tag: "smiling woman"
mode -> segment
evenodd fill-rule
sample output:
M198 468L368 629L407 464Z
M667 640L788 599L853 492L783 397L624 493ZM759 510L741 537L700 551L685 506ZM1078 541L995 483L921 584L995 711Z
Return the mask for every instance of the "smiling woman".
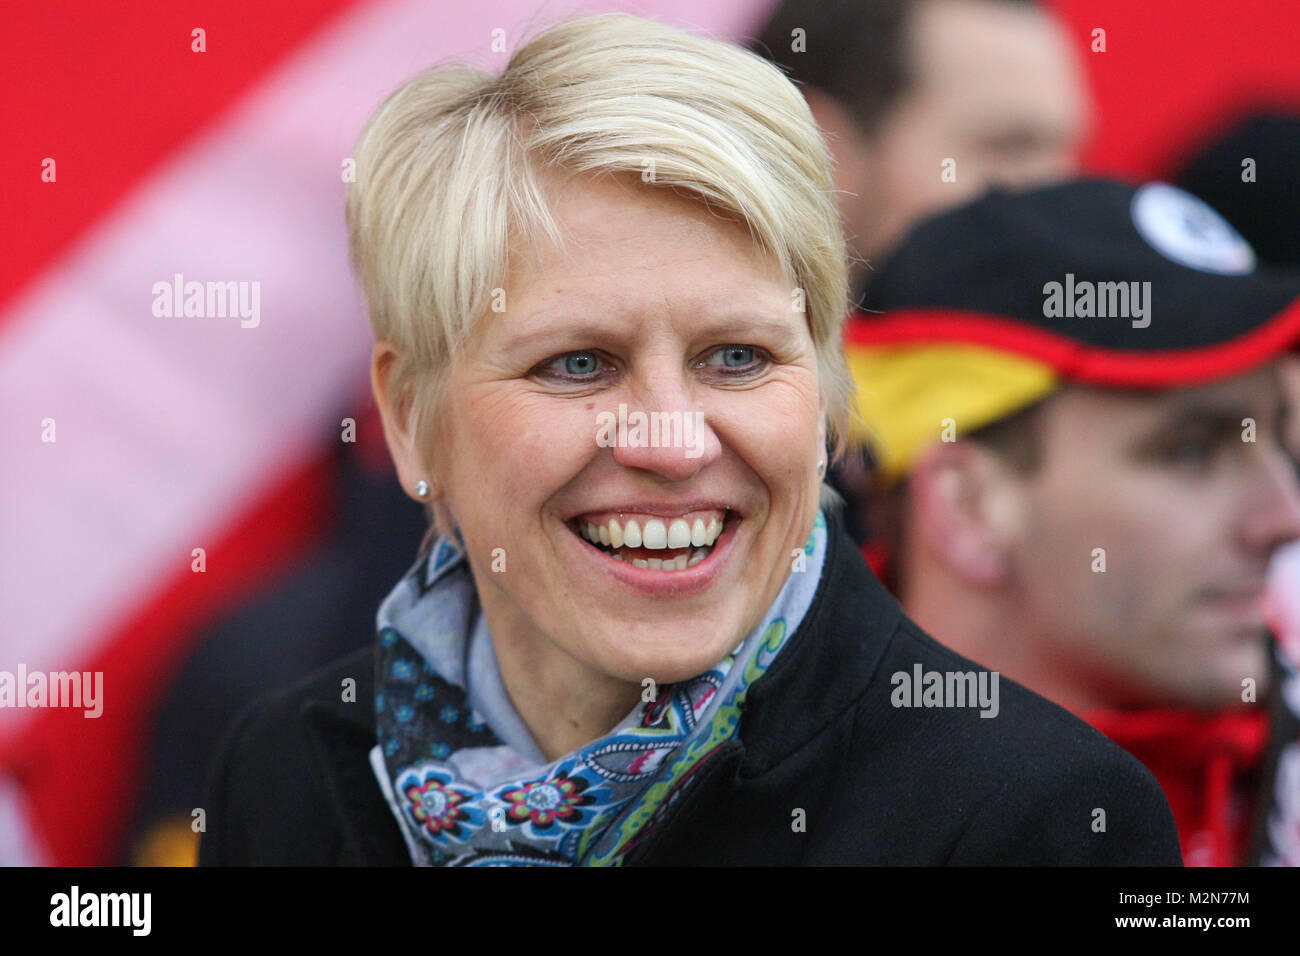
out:
M846 430L850 389L839 339L848 301L845 258L826 150L800 94L775 68L737 47L617 14L578 19L549 30L519 50L501 76L444 66L419 74L380 106L360 138L346 216L376 340L370 372L390 452L407 493L428 505L434 536L379 610L376 647L246 711L231 732L215 772L201 860L210 863L412 863L423 865L722 863L1171 862L1179 855L1164 797L1144 769L1066 713L1005 680L991 721L974 709L914 710L891 706L890 672L971 672L976 666L934 643L899 612L846 537L822 480ZM1119 807L1109 834L1082 839L1096 806ZM292 811L307 789L329 808L309 822ZM659 423L652 442L632 422Z

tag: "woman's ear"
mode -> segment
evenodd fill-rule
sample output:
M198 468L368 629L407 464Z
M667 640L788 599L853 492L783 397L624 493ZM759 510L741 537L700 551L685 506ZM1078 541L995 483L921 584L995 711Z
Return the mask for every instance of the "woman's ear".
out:
M1015 525L1013 510L1017 499L1016 483L992 453L971 441L937 442L921 454L909 475L910 533L918 536L917 560L939 561L950 574L975 587L996 588L1005 583L1010 569Z
M420 455L418 437L411 433L411 403L415 399L408 388L398 395L394 382L400 354L393 345L383 340L376 342L372 352L371 381L373 396L381 417L387 446L403 488L409 497L422 503L429 503L441 497L442 492L434 476L424 464ZM428 484L428 493L422 496L416 493L417 484L422 481Z

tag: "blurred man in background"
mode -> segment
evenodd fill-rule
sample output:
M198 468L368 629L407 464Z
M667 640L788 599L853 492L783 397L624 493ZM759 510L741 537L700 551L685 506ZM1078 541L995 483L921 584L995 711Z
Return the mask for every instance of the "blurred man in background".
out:
M889 547L892 584L909 614L944 643L1075 711L1144 761L1167 791L1188 864L1300 863L1300 795L1274 757L1294 742L1300 700L1281 686L1278 651L1268 632L1263 601L1269 557L1300 534L1300 486L1282 443L1285 398L1276 374L1280 357L1300 338L1300 278L1258 268L1250 246L1206 205L1172 186L1083 181L1019 193L999 192L922 224L891 256L868 289L866 314L850 330L848 347L882 498L877 527Z
M992 185L1025 186L1061 179L1077 170L1077 153L1089 127L1091 110L1081 68L1062 26L1047 8L1030 0L779 0L748 45L777 64L800 86L833 155L835 184L845 231L855 298L859 300L877 262L923 217L972 198ZM851 453L833 468L829 480L844 494L846 525L859 540L866 538L869 486L862 456ZM877 555L867 546L866 558L877 567Z
M1045 8L1026 0L782 0L770 14L750 46L782 67L801 87L834 155L836 182L856 283L920 217L976 196L991 184L1027 185L1064 177L1076 168L1076 152L1086 129L1089 109L1081 71L1063 29Z

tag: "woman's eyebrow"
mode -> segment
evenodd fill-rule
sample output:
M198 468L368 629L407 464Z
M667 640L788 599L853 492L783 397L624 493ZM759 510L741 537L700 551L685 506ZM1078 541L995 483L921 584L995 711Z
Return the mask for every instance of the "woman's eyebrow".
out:
M594 341L606 338L618 327L610 322L587 321L559 326L554 323L565 317L563 313L555 311L540 317L534 316L520 324L519 330L508 333L505 343L507 348L523 351L547 343L555 343L559 341Z
M801 327L801 322L775 318L768 314L746 311L708 317L697 324L697 335L704 338L729 339L737 336L754 335L783 342L797 338Z

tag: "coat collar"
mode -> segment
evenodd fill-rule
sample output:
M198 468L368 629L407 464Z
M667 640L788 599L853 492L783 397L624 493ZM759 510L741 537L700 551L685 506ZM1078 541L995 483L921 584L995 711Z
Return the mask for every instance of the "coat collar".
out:
M869 569L859 549L844 531L842 514L831 509L828 513L828 550L822 578L812 604L796 631L761 680L755 683L747 699L739 736L746 750L740 772L745 778L762 774L807 743L863 693L880 663L888 641L904 615L900 606Z

